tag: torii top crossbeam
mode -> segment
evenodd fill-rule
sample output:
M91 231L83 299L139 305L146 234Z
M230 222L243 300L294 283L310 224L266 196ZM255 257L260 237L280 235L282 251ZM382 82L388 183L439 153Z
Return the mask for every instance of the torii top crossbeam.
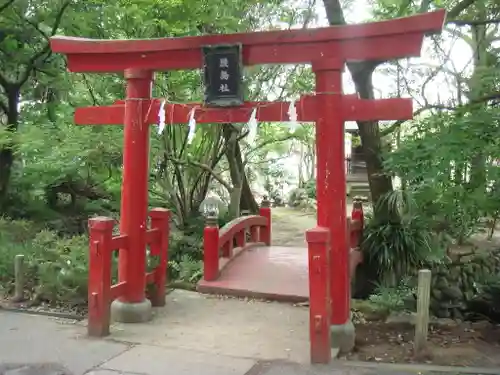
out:
M51 47L53 52L66 54L68 58L68 70L75 72L120 72L131 67L139 69L158 70L199 69L202 65L202 46L207 45L241 43L243 47L243 61L245 65L270 64L287 64L306 63L330 57L345 61L368 60L387 60L413 56L419 56L424 35L441 32L446 14L444 10L397 19L366 24L338 26L301 30L285 30L250 33L142 40L99 40L61 36L51 37Z

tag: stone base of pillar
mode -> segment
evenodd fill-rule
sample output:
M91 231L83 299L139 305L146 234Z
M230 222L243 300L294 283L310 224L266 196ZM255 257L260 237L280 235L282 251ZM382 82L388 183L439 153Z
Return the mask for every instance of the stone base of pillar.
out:
M130 303L121 301L117 299L112 302L111 307L111 320L115 322L126 323L139 323L146 322L152 319L152 305L150 299L145 299L144 301L137 303Z
M352 351L355 345L355 328L350 318L345 324L337 325L331 325L330 329L331 341L331 347L339 349L339 354L346 354Z

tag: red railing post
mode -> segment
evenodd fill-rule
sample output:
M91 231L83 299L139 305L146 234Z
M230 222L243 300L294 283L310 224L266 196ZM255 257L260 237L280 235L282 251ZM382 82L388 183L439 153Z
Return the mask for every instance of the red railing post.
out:
M310 354L312 363L329 363L331 359L330 318L330 295L329 258L330 234L328 228L317 227L306 232L306 239L308 243L309 266L310 332Z
M237 247L243 248L246 244L246 229L244 229L242 230L236 234L236 241Z
M203 239L204 247L204 281L213 281L217 279L219 272L219 230L218 226L217 217L213 216L208 216L206 219L206 224L204 230L204 241Z
M88 287L88 325L87 327L88 335L98 337L109 335L110 315L110 303L112 256L112 251L111 246L113 235L114 219L106 217L95 217L88 220L89 230L89 264Z
M272 226L271 213L270 203L266 196L264 197L259 210L259 215L265 217L267 220L267 225L260 228L259 242L262 242L269 246L271 245L271 237L272 239L271 230Z
M254 226L250 227L250 236L251 240L249 240L253 243L255 243L259 242L259 227L257 226Z
M353 282L358 265L362 262L363 258L362 252L361 252L359 247L361 243L362 235L364 224L364 215L363 208L361 200L354 199L353 206L351 214L351 218L348 222L349 233L349 267L350 279L351 283Z
M163 208L154 208L149 212L149 216L151 219L151 229L158 229L160 233L160 238L158 242L150 245L151 250L150 255L159 257L159 262L154 272L155 272L154 280L155 288L154 295L150 295L152 306L164 306L165 304L167 276L169 239L170 227L170 211Z
M354 224L354 230L350 230L350 248L358 248L360 244L364 223L364 214L363 210L362 201L358 200L353 200L353 206L351 214L351 224Z

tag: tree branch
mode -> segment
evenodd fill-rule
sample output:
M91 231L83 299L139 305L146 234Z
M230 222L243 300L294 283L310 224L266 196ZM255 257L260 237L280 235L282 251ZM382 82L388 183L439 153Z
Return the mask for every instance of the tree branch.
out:
M491 19L474 21L472 20L460 20L456 19L458 20L450 20L446 22L449 24L454 24L460 26L477 26L493 24L500 24L500 19Z
M466 108L477 104L481 104L489 101L496 100L500 100L500 92L496 92L482 97L464 104L457 106L433 105L428 105L420 108L414 112L414 116L417 116L425 111L433 109L455 111L461 109L466 109ZM395 122L381 131L381 135L385 136L393 132L409 120L400 120Z
M47 55L46 57L50 56L50 44L47 42L44 48L37 53L32 56L27 64L23 74L21 76L16 83L17 86L22 86L28 79L32 72L35 67L36 63L42 56ZM62 5L57 14L53 25L50 34L51 36L55 35L60 24L65 11L70 4L69 0ZM46 39L48 40L47 36L44 34Z
M12 4L13 4L15 0L7 0L7 2L1 5L0 8L0 13L4 11L6 9Z
M447 20L454 19L458 17L462 12L474 4L476 0L462 0L462 1L455 5L452 9L447 12Z
M254 152L270 144L282 142L284 142L288 140L297 138L298 137L294 134L290 134L288 135L278 139L271 139L263 142L258 145L250 150L249 151L245 156L245 159L248 159L248 156L252 154Z
M233 190L233 187L228 183L208 165L202 163L187 159L185 160L176 159L169 156L167 156L167 159L177 165L192 166L199 168L210 174L210 175L230 192Z

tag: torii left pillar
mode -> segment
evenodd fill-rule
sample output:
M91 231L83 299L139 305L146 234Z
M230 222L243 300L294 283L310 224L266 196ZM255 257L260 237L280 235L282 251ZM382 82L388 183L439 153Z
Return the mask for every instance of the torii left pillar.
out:
M152 92L153 72L149 70L133 69L128 69L123 72L126 80L126 96L124 116L123 179L122 187L120 232L128 236L129 246L127 250L119 249L119 281L126 283L125 292L123 296L113 301L111 305L111 316L114 321L126 323L143 322L150 320L152 316L152 303L145 297L146 285L145 271L146 267L146 241L148 193L149 151L149 124L146 120L150 104Z

